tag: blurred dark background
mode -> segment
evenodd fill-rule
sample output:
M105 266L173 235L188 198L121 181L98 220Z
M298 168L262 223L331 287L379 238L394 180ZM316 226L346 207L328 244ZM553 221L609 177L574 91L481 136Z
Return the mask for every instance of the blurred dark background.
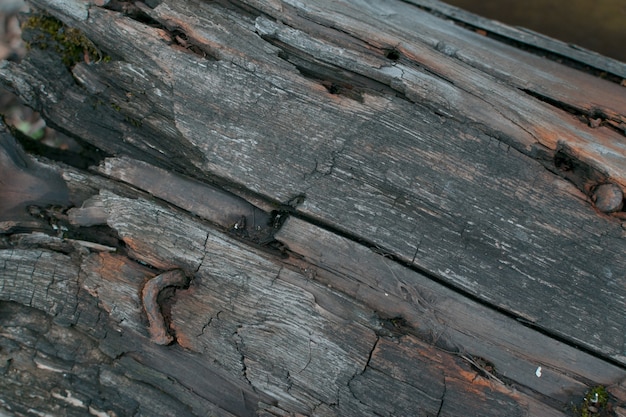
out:
M75 141L60 133L46 126L45 122L38 114L22 104L17 97L0 86L0 116L5 123L37 142L31 142L42 144L55 149L79 151L80 147ZM21 38L20 23L17 14L28 10L23 0L0 0L0 60L18 61L26 54L26 48Z
M521 26L566 42L575 44L621 61L626 63L626 0L447 0L445 2L482 16L515 26Z

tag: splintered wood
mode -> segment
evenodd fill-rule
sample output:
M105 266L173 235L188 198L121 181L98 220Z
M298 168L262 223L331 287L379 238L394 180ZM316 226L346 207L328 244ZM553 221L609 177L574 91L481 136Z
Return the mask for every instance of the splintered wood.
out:
M624 197L626 186L626 94L615 80L626 73L626 65L577 52L568 58L612 72L607 81L478 34L474 29L514 36L521 32L471 18L433 0L375 2L356 0L294 2L278 0L115 2L32 0L32 14L47 13L63 33L47 34L31 20L26 35L58 42L67 28L79 30L103 55L102 60L63 64L62 48L31 48L24 61L0 63L0 80L54 125L92 149L90 160L77 167L24 152L4 126L0 134L0 359L0 408L19 414L165 415L266 416L308 415L323 416L425 415L438 416L565 416L571 409L604 411L626 409L624 337L626 301L626 243ZM608 403L582 401L598 386L612 393ZM543 38L524 39L563 55L568 49ZM469 31L438 14L448 15L477 26Z

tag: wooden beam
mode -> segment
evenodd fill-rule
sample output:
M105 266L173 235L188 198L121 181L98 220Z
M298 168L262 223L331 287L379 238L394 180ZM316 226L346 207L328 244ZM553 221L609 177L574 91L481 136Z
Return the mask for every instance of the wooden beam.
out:
M17 392L23 374L36 383L37 411L49 414L59 409L122 413L114 401L137 414L153 415L161 408L178 415L503 415L558 415L598 383L618 392L626 367L623 335L626 292L623 192L626 188L623 87L487 39L406 2L323 1L297 2L254 0L209 3L195 0L129 4L33 0L33 5L78 30L104 58L65 65L56 48L32 49L22 63L0 63L0 79L56 127L100 150L102 156L89 171L26 155L3 132L0 159L13 180L1 182L0 299L4 308L2 354L15 371L2 383L6 392ZM17 395L6 405L24 411L27 400ZM59 349L32 345L38 338ZM84 354L69 340L73 338L85 346ZM100 391L116 401L96 398ZM612 407L624 402L616 393Z

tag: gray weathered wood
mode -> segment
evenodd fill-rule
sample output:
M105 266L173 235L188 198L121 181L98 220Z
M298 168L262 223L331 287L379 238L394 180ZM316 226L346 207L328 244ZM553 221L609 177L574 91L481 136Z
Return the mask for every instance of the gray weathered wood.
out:
M390 316L403 318L410 327L423 337L447 350L463 355L473 355L489 358L497 370L497 374L505 378L512 377L519 383L545 395L567 402L568 392L581 391L582 381L591 380L608 385L624 377L624 370L536 332L516 321L476 303L415 272L401 266L380 254L373 253L370 249L295 218L290 218L275 237L293 251L304 256L305 260L318 267L315 272L315 279L338 289ZM535 373L539 366L542 370L542 377L537 377Z
M152 14L168 26L167 13L199 45L219 60L215 61L173 48L163 48L163 32L98 7L91 10L89 23L73 22L101 45L116 45L114 62L80 66L83 81L89 75L113 92L99 99L120 106L123 119L108 104L85 107L86 90L60 83L46 86L49 96L64 104L51 107L49 116L59 124L111 152L162 159L168 142L177 144L166 164L197 176L210 175L284 204L298 196L306 196L297 211L372 243L462 289L574 342L622 361L623 293L624 243L619 222L596 213L581 191L513 148L541 157L535 149L554 155L559 148L598 175L579 179L582 192L607 178L624 185L622 138L606 128L592 129L534 99L514 94L515 90L416 39L392 29L365 40L381 49L402 43L406 61L369 66L349 57L363 55L355 45L336 65L354 73L360 67L369 76L428 106L363 89L363 102L331 94L320 84L307 80L278 57L279 50L258 36L288 40L280 35L280 29L296 40L309 37L303 32L290 32L280 24L270 36L262 18L235 20L236 13L212 4L197 4L196 16L211 14L211 19L190 16L190 3L171 4L164 2ZM354 25L353 35L368 36L366 24L380 22L380 16L358 21L347 14L338 15L339 2L327 11L303 10L304 16L335 17L338 26ZM440 79L416 66L425 59L440 59ZM43 66L25 62L31 80ZM484 103L487 97L505 117L493 119L494 107ZM152 51L139 68L131 61ZM316 31L336 33L333 29L317 24ZM141 128L124 119L142 120ZM270 8L256 3L258 8L270 14ZM106 135L101 128L103 117L107 122ZM587 256L581 255L580 247L587 247ZM285 19L296 14L286 9ZM311 54L324 49L303 50Z
M509 415L525 415L526 407L545 407L501 384L484 379L462 358L438 349L409 335L390 337L383 332L380 317L362 303L351 301L335 289L310 280L306 273L283 266L278 257L255 251L188 216L140 198L133 200L102 191L94 197L107 213L106 221L132 250L132 256L143 263L163 259L194 270L194 279L189 289L178 292L171 308L171 325L182 351L177 346L160 348L151 342L140 303L140 289L153 272L121 255L103 253L83 253L79 273L74 259L47 251L29 257L27 251L11 249L0 251L4 261L2 298L52 313L56 312L37 296L25 301L12 294L30 293L27 287L11 289L8 273L14 269L25 271L20 280L40 277L39 288L49 288L57 282L70 281L76 298L68 298L65 292L48 291L48 297L63 309L69 309L73 314L62 323L71 324L99 339L99 349L92 347L94 355L100 350L110 357L104 383L125 401L140 401L146 390L135 392L134 385L142 381L173 394L186 387L193 387L194 394L176 398L175 408L191 407L194 415L202 414L203 401L208 401L219 415L251 415L259 400L289 412L323 415L371 415L382 412L408 412L414 415L430 415L450 407L449 415L463 415L469 408L482 415L497 415L505 409ZM59 382L60 402L78 396L78 402L65 407L85 408L87 403L71 386ZM97 301L101 309L96 324L82 317L88 300ZM47 363L29 371L36 375L60 372L55 355ZM65 281L46 273L51 264L68 271ZM211 386L203 389L203 382L214 366L218 367ZM474 390L484 399L467 403L466 394ZM182 237L207 233L208 238L183 241ZM200 261L188 261L190 253L204 252ZM262 394L240 392L246 384ZM13 335L16 344L24 343L23 338ZM178 382L163 385L168 377ZM378 388L376 397L370 396L374 386ZM149 415L149 408L141 410L142 415Z
M0 296L7 326L18 314L48 313L40 328L25 320L6 332L4 358L16 357L5 392L16 392L22 374L43 382L36 387L41 412L104 410L115 402L95 398L101 389L137 415L153 415L165 407L175 415L490 415L558 415L593 384L615 385L625 380L624 340L626 285L624 210L603 214L594 193L603 182L626 189L624 122L626 103L621 87L483 38L404 2L326 1L299 2L255 0L231 2L165 1L149 6L139 3L118 11L77 0L58 6L50 0L33 0L33 4L81 31L110 59L65 66L54 49L32 49L23 63L0 63L0 79L55 126L109 154L88 172L45 160L20 162L14 143L3 137L0 155L4 170L32 187L22 193L18 184L0 183L0 191L17 203L1 205ZM169 270L191 279L188 287L164 288L148 315L141 294L148 280ZM33 338L74 337L85 342L87 362L61 342L58 351L37 349ZM148 316L163 320L175 344L162 347L149 330ZM47 356L40 366L24 360L38 350ZM76 374L79 385L60 379L61 372ZM26 405L21 396L9 404L17 409ZM77 389L90 376L96 383ZM158 391L169 395L150 403Z

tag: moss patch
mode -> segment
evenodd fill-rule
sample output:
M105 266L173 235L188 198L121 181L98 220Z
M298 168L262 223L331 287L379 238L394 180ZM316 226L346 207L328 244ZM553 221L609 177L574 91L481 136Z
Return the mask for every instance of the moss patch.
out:
M32 15L22 24L23 35L27 48L52 49L60 55L64 64L68 67L71 67L77 63L83 61L89 63L103 61L107 62L111 58L103 55L100 51L80 30L69 27L54 17L47 15Z
M609 399L609 395L605 387L601 386L596 386L589 390L584 397L583 402L579 409L577 406L574 410L576 416L585 417L603 417L612 415L610 411Z

